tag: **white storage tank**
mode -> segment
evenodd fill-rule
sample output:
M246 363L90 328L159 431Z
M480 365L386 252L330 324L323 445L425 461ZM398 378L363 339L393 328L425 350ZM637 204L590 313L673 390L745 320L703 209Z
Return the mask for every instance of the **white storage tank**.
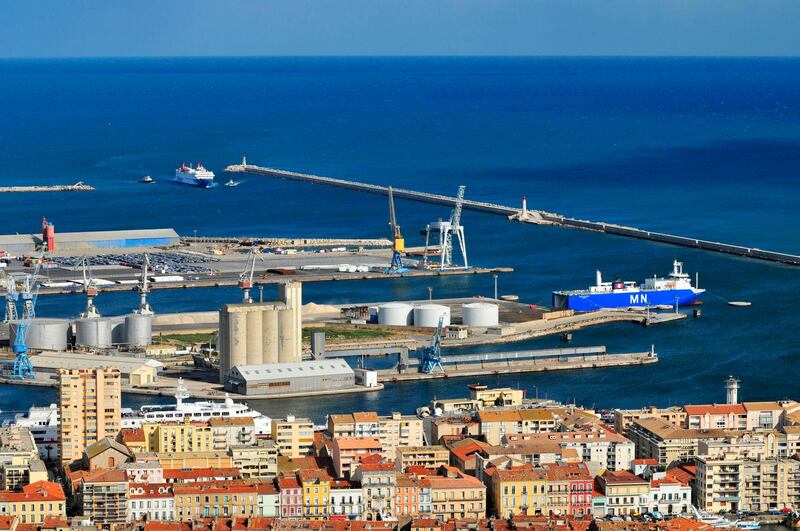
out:
M76 329L76 344L80 346L95 347L110 347L112 343L112 321L105 318L82 318L75 321Z
M378 306L378 323L382 325L393 326L410 326L413 322L413 306L404 303L390 302Z
M464 325L471 327L486 327L497 326L499 322L499 308L496 304L492 304L483 302L475 302L462 305L462 321Z
M111 328L111 340L112 344L123 344L127 342L126 331L125 325L126 321L125 316L114 316L105 318L109 320Z
M150 344L152 339L152 315L144 314L137 314L133 313L125 316L125 328L126 344L134 346L145 346Z
M414 307L413 314L414 327L423 327L434 328L438 326L439 320L441 317L443 326L450 326L450 309L448 306L436 304L422 304Z
M36 318L31 321L27 336L26 343L30 349L39 350L65 351L67 349L70 321L62 319L40 318ZM10 324L9 332L10 336L10 342L12 346L16 338L19 321L15 321Z

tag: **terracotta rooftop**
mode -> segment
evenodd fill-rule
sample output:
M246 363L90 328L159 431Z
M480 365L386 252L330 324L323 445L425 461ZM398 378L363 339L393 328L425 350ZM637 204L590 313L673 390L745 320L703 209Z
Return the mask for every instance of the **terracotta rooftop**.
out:
M189 479L208 478L241 478L241 474L238 468L187 468L183 469L165 469L163 473L164 479L173 479L177 481L184 481Z
M741 404L714 404L710 405L688 405L684 406L684 409L688 415L696 416L709 414L710 415L727 415L731 414L742 415L746 415L746 408Z
M753 411L776 410L781 410L784 408L777 402L771 402L743 402L742 404L747 411Z
M379 438L375 437L338 437L334 439L334 446L337 446L341 449L350 450L365 449L370 450L375 449L380 450L383 448Z
M58 501L65 501L66 497L61 486L57 483L46 481L39 481L23 486L23 492L18 492L0 491L0 501L13 502L17 502Z
M128 497L131 499L142 498L171 498L173 495L171 490L172 484L168 483L129 483ZM139 489L143 489L143 493L138 493Z

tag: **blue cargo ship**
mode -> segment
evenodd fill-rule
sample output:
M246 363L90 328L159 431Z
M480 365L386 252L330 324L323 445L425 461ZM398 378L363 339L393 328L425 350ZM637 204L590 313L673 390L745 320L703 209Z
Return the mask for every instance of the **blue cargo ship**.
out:
M692 285L689 275L683 272L683 262L673 261L673 271L665 278L654 277L646 279L640 287L636 282L616 280L612 282L603 282L600 270L596 274L596 284L585 290L561 291L553 292L553 307L557 309L571 309L577 311L590 311L607 308L636 308L666 306L681 306L699 303L699 297L706 291Z

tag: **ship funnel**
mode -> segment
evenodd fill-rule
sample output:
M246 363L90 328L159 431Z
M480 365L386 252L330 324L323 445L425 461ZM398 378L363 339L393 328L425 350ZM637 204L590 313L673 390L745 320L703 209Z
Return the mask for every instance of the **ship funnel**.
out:
M602 282L602 276L601 271L597 270L596 271L596 286L601 286Z

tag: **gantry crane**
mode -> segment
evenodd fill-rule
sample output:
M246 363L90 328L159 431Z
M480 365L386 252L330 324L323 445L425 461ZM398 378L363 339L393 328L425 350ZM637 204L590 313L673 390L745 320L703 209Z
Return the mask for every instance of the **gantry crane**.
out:
M13 276L9 275L5 275L4 281L6 290L5 299L5 315L4 322L8 322L17 320L18 316L16 303L19 297L16 286L16 282Z
M143 256L141 281L139 287L140 301L139 308L133 312L144 315L152 315L154 312L147 301L147 297L149 293L148 276L150 262L148 253L144 253Z
M425 247L423 255L423 263L427 268L430 252L430 241L431 233L438 232L439 238L440 270L468 268L468 261L465 240L464 228L461 223L465 186L461 184L457 191L456 200L449 220L429 223L424 230L425 237ZM463 266L453 266L453 238L454 234L457 240L463 260Z
M21 295L23 300L23 311L22 320L35 318L35 305L34 303L35 293L38 293L39 284L39 278L41 265L41 261L38 261L34 266L34 270L32 274L27 274L23 282L23 290Z
M446 373L441 363L441 337L442 333L444 316L439 317L438 325L430 345L423 347L422 358L420 368L420 372L427 374L432 374L438 371L442 374Z
M240 273L238 286L242 289L243 295L242 303L252 303L253 301L250 294L250 291L253 285L253 281L256 258L263 260L254 246L249 253L243 271Z
M92 276L91 267L88 258L85 254L80 261L82 268L84 292L86 295L86 310L80 314L81 318L93 318L100 317L100 314L98 310L94 305L94 299L98 294L98 290L96 286L95 281Z
M35 307L38 296L39 286L38 282L30 285L30 308L26 311L27 315L22 320L18 322L14 341L12 348L15 355L13 366L12 380L18 380L34 379L35 375L33 368L28 355L27 337L33 317L35 313ZM26 298L26 307L29 302Z
M392 257L389 267L385 269L384 273L389 274L399 274L408 272L408 268L403 265L402 258L402 254L404 251L404 239L401 234L400 227L397 223L393 198L393 191L391 186L388 186L388 192L390 216L389 224L391 228L392 250Z

